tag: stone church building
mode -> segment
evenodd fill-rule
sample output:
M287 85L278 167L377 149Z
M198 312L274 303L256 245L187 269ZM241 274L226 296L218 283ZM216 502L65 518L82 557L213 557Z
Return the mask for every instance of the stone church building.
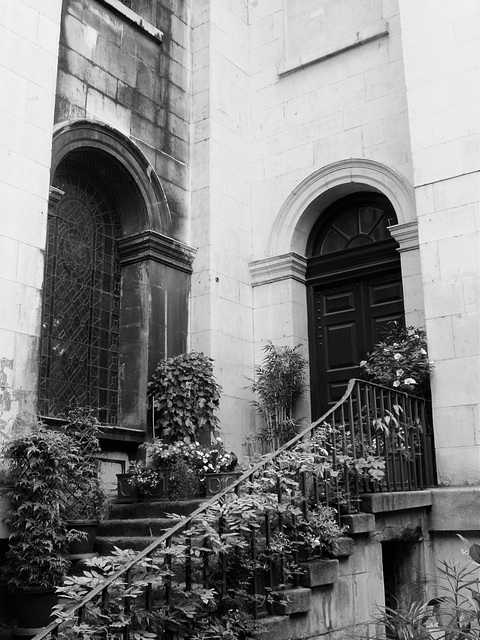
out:
M480 482L479 335L480 215L480 14L477 0L79 0L0 0L0 257L0 430L7 438L20 411L34 411L54 423L73 399L96 407L107 432L103 443L106 469L114 476L143 439L148 427L146 384L160 359L193 349L214 357L216 378L223 388L220 413L222 437L241 456L245 435L255 427L255 416L246 380L260 361L264 342L302 346L310 364L311 396L304 401L300 414L316 419L340 394L377 338L376 329L384 320L405 319L406 325L425 326L434 373L432 379L434 429L438 477L445 486L468 485L471 498ZM458 520L458 530L479 529Z

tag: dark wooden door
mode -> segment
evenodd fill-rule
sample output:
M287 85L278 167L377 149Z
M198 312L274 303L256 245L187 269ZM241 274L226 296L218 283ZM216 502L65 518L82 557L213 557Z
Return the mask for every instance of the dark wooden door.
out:
M378 275L368 274L358 278L350 277L348 280L310 286L310 330L311 354L312 412L315 420L340 399L346 388L349 378L359 377L361 373L359 363L381 338L386 324L391 321L403 322L404 310L400 268L395 268Z

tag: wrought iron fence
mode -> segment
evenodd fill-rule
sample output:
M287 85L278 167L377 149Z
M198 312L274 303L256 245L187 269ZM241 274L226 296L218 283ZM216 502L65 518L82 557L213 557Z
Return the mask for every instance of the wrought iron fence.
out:
M190 617L201 616L194 603L202 601L207 607L213 593L226 597L231 587L248 595L244 602L252 617L273 612L275 605L275 588L288 582L295 586L301 581L301 562L311 554L317 532L322 529L326 537L338 535L329 518L329 508L334 506L338 514L356 512L362 493L419 490L435 484L433 434L426 418L425 400L407 394L352 378L342 399L318 420L288 443L247 470L233 485L204 504L189 516L180 521L141 552L132 556L118 552L119 569L99 557L97 564L98 585L91 579L81 598L68 611L68 615L58 619L35 636L35 640L46 638L81 638L82 624L88 625L93 611L99 620L116 609L117 631L109 628L104 637L135 638L178 637Z

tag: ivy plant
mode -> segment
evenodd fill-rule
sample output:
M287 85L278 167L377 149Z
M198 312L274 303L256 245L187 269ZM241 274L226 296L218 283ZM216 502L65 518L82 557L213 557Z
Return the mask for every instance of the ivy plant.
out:
M65 433L71 438L74 444L78 449L78 458L74 473L67 487L67 506L66 515L69 520L100 520L104 513L106 498L101 486L98 455L101 450L99 440L100 430L100 424L92 408L79 406L71 409L67 415L67 422L64 428Z
M148 387L148 393L153 414L154 426L157 431L156 435L173 442L183 440L189 442L196 441L201 433L212 434L218 427L218 418L214 413L219 407L221 388L215 379L213 371L213 360L200 352L190 352L163 360L159 363Z

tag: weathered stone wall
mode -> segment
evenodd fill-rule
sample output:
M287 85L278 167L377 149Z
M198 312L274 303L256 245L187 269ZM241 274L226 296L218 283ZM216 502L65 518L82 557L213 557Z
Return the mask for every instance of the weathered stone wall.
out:
M14 3L2 1L0 5L1 18L0 31L0 80L2 88L0 103L0 200L1 204L0 251L0 442L5 431L10 433L15 416L22 410L33 412L36 405L37 371L43 273L43 259L49 186L50 159L61 5L61 0L54 0L44 3L19 0Z
M245 389L247 376L252 376L253 358L252 294L249 278L248 264L251 257L251 225L249 153L248 16L247 3L237 0L230 2L196 0L193 4L193 99L194 103L193 118L194 131L192 165L192 242L198 247L192 280L191 341L192 348L204 351L215 359L215 372L223 389L220 411L222 434L230 446L241 456L243 436L253 425L253 411L249 403L251 396Z
M97 119L110 125L134 141L146 156L159 177L166 194L172 217L172 235L186 242L189 210L189 153L191 108L190 77L191 65L188 3L154 2L142 4L144 17L156 20L153 26L164 34L162 43L151 34L152 29L140 27L112 8L112 2L93 0L68 0L63 7L55 117L55 123L82 118Z
M478 80L480 62L478 32L480 13L478 2L466 1L457 6L445 0L436 3L433 11L430 2L400 0L402 32L413 161L415 191L417 206L426 324L430 355L435 367L432 383L437 461L440 479L448 484L478 483L480 468L480 419L479 415L480 331L479 311L480 183L479 163L480 153L480 132Z

